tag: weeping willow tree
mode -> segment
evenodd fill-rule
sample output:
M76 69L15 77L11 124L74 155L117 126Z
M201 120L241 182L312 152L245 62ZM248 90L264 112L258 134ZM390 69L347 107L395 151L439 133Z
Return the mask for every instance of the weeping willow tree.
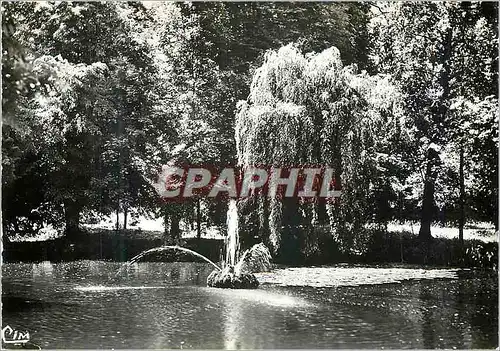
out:
M339 50L333 47L318 54L314 53L304 55L291 43L277 51L268 51L263 64L255 73L247 101L239 103L236 119L235 134L239 167L246 167L263 164L278 167L305 165L320 165L333 168L335 175L335 183L342 191L342 196L333 202L305 202L301 199L283 198L251 197L239 202L243 247L252 245L256 239L264 241L272 249L274 256L287 260L314 255L320 251L318 233L322 232L332 236L342 250L346 252L360 250L366 241L366 223L370 222L371 213L368 209L367 200L373 187L373 180L377 175L377 151L388 132L397 133L398 120L396 110L398 94L386 77L378 76L372 77L364 73L358 74L355 65L343 67Z

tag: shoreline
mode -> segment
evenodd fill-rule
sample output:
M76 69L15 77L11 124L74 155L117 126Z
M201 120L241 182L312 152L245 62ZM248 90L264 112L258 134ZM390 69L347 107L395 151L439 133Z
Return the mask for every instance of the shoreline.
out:
M279 257L274 260L274 264L302 267L337 264L386 265L396 265L394 264L429 266L448 268L475 268L498 269L498 242L484 242L476 239L464 240L463 248L464 258L460 260L460 244L457 238L452 239L436 237L429 242L421 242L417 236L408 232L393 233L389 232L374 232L369 241L366 249L362 254L342 253L332 239L323 237L319 244L320 250L313 253L290 257ZM3 240L3 263L30 262L68 262L80 260L96 260L126 262L143 251L163 245L163 239L141 231L130 230L117 232L113 230L83 231L77 234L44 241L10 242L5 236ZM224 245L224 239L184 238L177 244L195 251L215 262L221 261ZM193 256L178 252L166 252L146 258L150 262L169 262L178 261L182 262L199 261Z

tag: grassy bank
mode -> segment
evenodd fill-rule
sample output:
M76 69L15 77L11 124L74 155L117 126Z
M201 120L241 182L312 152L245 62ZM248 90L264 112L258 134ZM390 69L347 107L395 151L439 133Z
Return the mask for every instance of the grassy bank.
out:
M423 241L416 235L410 232L403 231L398 233L394 232L373 231L363 251L357 254L341 252L336 242L328 236L323 236L320 240L319 246L321 250L315 254L304 255L304 264L323 264L344 262L353 263L375 264L392 263L400 263L452 267L462 267L494 269L498 269L498 242L486 242L476 239L464 240L462 247L458 238L433 238L429 241Z
M358 254L341 252L336 242L326 233L316 233L319 239L318 250L291 257L284 262L278 258L275 262L296 265L314 265L340 263L382 264L389 263L399 263L451 267L470 267L492 269L498 269L498 242L485 242L476 239L464 240L463 248L457 238L434 238L428 242L422 242L415 234L405 231L397 233L393 232L373 231L364 249ZM82 232L69 238L63 237L52 240L27 242L8 242L4 238L4 249L3 256L4 262L70 261L83 259L125 261L144 251L163 244L159 234L137 230L116 231L103 229ZM185 238L179 245L196 251L216 262L220 260L224 242L219 239L209 239ZM171 251L148 256L146 260L173 261L182 261L197 260L193 256Z
M101 229L103 230L84 231L69 237L62 237L51 240L41 241L9 242L4 239L4 249L3 256L4 262L12 262L67 261L87 259L92 260L108 260L124 262L146 250L163 245L163 242L158 233L154 233L137 230L126 230L118 231ZM218 261L223 244L223 240L188 238L181 241L180 245L198 252L214 261ZM152 255L148 260L194 260L193 257L177 253L164 253L160 255Z

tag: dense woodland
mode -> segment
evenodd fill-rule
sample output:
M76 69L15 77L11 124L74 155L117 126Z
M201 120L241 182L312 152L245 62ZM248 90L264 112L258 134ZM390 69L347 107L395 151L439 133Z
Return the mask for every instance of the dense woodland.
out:
M57 2L2 2L2 79L3 83L2 172L2 214L4 235L34 235L47 226L63 229L69 237L79 232L82 224L115 213L155 215L165 220L165 234L175 240L180 234L179 222L225 224L227 203L201 198L182 203L162 203L151 185L162 165L172 160L180 163L224 166L321 164L334 167L343 196L333 203L304 203L297 199L276 200L258 196L239 202L243 246L263 240L277 256L283 251L312 252L320 250L320 235L332 237L342 251L358 251L370 238L371 228L384 228L389 221L419 221L421 239L428 240L432 235L430 223L437 222L460 228L472 220L498 224L498 6L495 2L349 3L267 3Z

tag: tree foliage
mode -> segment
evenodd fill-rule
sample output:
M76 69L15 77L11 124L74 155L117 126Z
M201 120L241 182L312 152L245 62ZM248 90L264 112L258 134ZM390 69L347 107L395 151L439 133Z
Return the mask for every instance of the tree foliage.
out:
M245 167L262 164L282 167L305 164L326 165L334 169L336 185L342 189L342 197L333 204L326 206L327 216L333 234L345 250L362 245L365 224L372 219L367 200L380 172L376 169L380 162L376 157L385 136L397 133L397 126L398 93L385 77L357 73L355 66L343 66L338 48L333 47L318 54L301 54L297 47L288 45L275 52L268 52L264 64L257 70L252 83L248 101L240 103L236 127L236 138L239 163ZM285 229L291 218L295 218L295 225L310 225L310 218L320 217L318 206L302 205L270 198L269 209L259 208L270 215L262 219L269 222L259 226L269 228L268 238L277 253L284 238L294 236ZM300 238L302 248L310 245L305 238Z
M243 247L263 239L280 257L307 256L321 251L319 232L335 240L344 252L360 252L366 243L370 226L384 227L391 220L422 220L422 236L429 237L431 221L459 222L463 219L497 221L498 135L497 131L498 71L497 3L289 3L225 2L218 3L124 2L7 2L2 5L2 67L3 95L2 162L3 224L6 235L31 234L49 226L75 234L83 223L114 214L163 216L166 234L178 240L182 223L224 224L227 204L200 199L181 204L161 203L151 184L163 164L174 163L222 166L236 165L320 165L333 167L343 197L332 203L309 203L291 199L250 198L239 202Z
M498 67L497 6L491 3L433 3L427 2L412 6L408 4L381 4L370 25L373 38L373 59L379 71L391 74L395 83L404 93L405 127L408 133L401 157L411 159L409 172L405 182L407 186L417 190L410 197L419 197L418 207L422 207L422 227L427 226L424 236L430 235L429 221L437 217L437 212L448 213L448 220L456 220L458 204L458 175L459 171L458 152L464 149L468 179L467 186L469 215L476 219L493 221L496 217L497 187L492 180L498 176L496 126L498 119L493 106L497 106ZM474 195L478 190L473 188L487 184L489 191L481 193L481 200ZM478 157L483 160L478 168Z

